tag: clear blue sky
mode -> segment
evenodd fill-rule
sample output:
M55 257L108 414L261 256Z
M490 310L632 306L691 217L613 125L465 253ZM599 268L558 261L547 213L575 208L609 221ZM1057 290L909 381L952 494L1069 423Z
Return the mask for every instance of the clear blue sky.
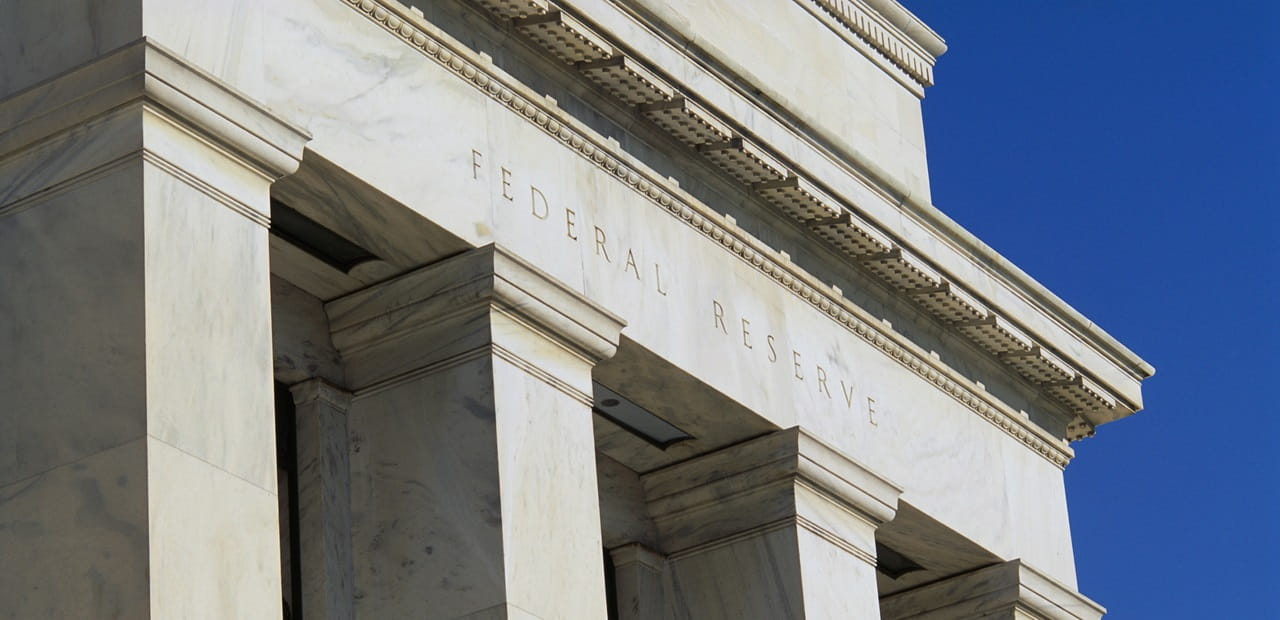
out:
M1280 618L1280 366L1277 362L1280 266L1280 121L1280 1L992 0L904 0L905 4L945 38L950 48L936 66L936 86L927 91L924 109L934 203L1158 368L1145 385L1146 410L1100 429L1097 437L1073 444L1078 454L1066 473L1080 589L1110 609L1108 618L1213 619Z

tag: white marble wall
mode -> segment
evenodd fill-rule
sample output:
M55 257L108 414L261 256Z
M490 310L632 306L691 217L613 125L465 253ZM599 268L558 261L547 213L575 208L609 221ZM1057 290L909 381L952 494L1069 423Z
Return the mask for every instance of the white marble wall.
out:
M303 138L284 144L216 130L218 120L239 127L279 123L162 50L139 44L0 102L0 117L11 123L0 144L0 289L0 351L0 536L0 616L11 618L257 618L281 615L265 209L270 179L286 172L230 153L272 152L296 166ZM195 97L206 106L192 117L176 111ZM128 79L147 71L166 79L160 93L158 84ZM220 109L215 92L241 105ZM10 23L0 22L4 38L12 31Z
M423 617L580 619L605 616L600 518L589 395L591 366L615 348L622 323L536 270L490 245L329 303L327 308L356 396L351 407L353 532L356 571L355 610L359 618Z

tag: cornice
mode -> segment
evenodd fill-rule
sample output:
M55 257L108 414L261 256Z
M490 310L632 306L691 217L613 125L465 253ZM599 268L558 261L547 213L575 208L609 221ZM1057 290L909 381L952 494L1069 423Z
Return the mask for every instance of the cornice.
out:
M943 38L934 31L923 21L903 6L899 0L860 0L896 27L907 37L934 58L942 56L947 51L947 46Z
M717 92L715 101L742 123L767 120L765 130L781 129L787 137L782 147L787 153L798 147L812 152L796 154L799 162L838 177L833 179L847 192L869 192L883 204L869 203L867 208L882 226L903 229L903 234L923 233L937 239L945 261L963 271L975 270L1012 295L1015 305L1026 305L1020 309L1046 318L1048 330L1078 341L1090 350L1088 363L1105 365L1095 371L1106 374L1117 372L1116 380L1140 382L1154 374L1155 368L1056 295L955 222L924 197L919 197L894 173L855 149L840 145L841 140L818 127L794 120L762 103L755 103L755 91L733 83L735 78L710 72L697 77L701 89ZM945 51L943 40L895 0L864 0L937 57ZM1126 408L1118 409L1113 419L1141 409L1141 394L1136 383L1131 387L1111 386L1125 395ZM609 0L627 19L647 26L651 18L625 9L632 3L625 0ZM644 29L671 52L680 54L684 44L648 27ZM835 20L808 0L793 0L821 19ZM691 57L687 66L661 65L671 75L680 75L699 64ZM1063 346L1075 351L1075 343L1068 341ZM493 4L510 0L485 0ZM733 70L743 75L741 66Z
M940 37L895 2L866 2L862 0L794 0L803 5L817 7L823 13L814 15L831 25L823 16L829 16L839 29L854 36L843 36L852 46L870 57L896 78L901 71L913 84L905 84L919 95L923 95L923 89L933 85L933 65L946 48ZM910 29L910 33L899 27L899 23ZM885 68L884 61L892 66Z
M834 321L1060 468L1065 466L1074 455L1070 447L980 387L899 334L793 263L783 254L762 243L627 154L547 100L500 71L479 54L455 42L408 9L390 0L342 0L345 4L522 117L656 205L768 277ZM834 226L846 211L845 222L855 222L853 229L837 231L852 238L887 238L885 234L868 226L848 208L837 203L825 206L825 217L813 218L813 226ZM912 254L900 252L876 259L907 264L920 263ZM680 114L698 114L698 108L679 107ZM790 194L784 194L784 201L798 200Z

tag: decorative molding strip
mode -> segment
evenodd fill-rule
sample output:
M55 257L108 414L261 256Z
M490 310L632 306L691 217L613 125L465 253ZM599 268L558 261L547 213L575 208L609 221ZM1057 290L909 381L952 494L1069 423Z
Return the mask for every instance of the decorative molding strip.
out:
M695 545L667 554L666 557L668 562L677 562L685 558L698 555L703 553L732 545L740 541L764 536L772 532L792 527L795 523L795 516L788 516L726 537Z
M376 382L368 386L355 390L353 394L353 401L357 401L437 373L492 355L491 345L485 344L456 354L409 371Z
M673 562L732 545L740 541L766 536L772 532L786 529L794 526L802 528L823 539L827 542L873 567L877 567L877 560L874 554L856 547L843 538L802 515L794 515L751 528L730 536L682 549L664 557L666 561Z
M0 218L18 213L36 204L108 175L120 168L125 167L140 160L160 168L174 178L264 228L270 228L269 216L224 192L160 154L148 148L140 148L127 151L112 159L38 190L18 197L8 204L0 204ZM151 111L181 129L177 121L170 119L158 110ZM69 130L58 133L42 144L68 135ZM114 116L126 110L112 111Z
M512 350L495 343L491 346L495 356L515 366L529 375L541 381L551 387L563 393L588 408L592 407L594 403L593 396L577 388L542 369L539 365L529 361Z
M776 251L737 229L726 225L723 217L678 190L668 189L666 180L613 154L608 142L541 97L520 92L525 88L512 78L498 75L472 51L446 43L414 22L423 19L382 0L341 0L350 7L539 128L660 207L721 246L827 316L895 360L1060 468L1065 467L1074 454L1070 447L945 365L932 360L928 353L899 334L886 329L876 319L793 264Z
M0 195L0 218L19 213L34 205L108 175L121 168L137 162L142 149L134 149L89 169L60 180L54 184L42 187L34 191L16 196ZM9 164L12 160L0 162L0 167ZM4 189L11 192L12 187Z
M851 544L837 534L829 530L818 523L801 515L795 517L797 525L823 539L834 546L865 562L873 568L877 566L877 559L875 554ZM848 510L841 507L840 509Z
M359 400L440 372L477 360L492 357L500 358L517 367L531 376L562 392L585 406L590 407L593 403L592 396L561 380L507 348L495 343L488 343L380 381L356 391L350 399ZM295 386L295 402L301 404L304 398L318 398L300 395ZM347 407L327 399L322 395L317 397L324 399L345 411ZM298 385L304 385L315 379Z
M263 228L270 229L271 223L268 215L224 192L173 162L149 149L143 149L142 154L143 160L163 170L171 176L249 220Z

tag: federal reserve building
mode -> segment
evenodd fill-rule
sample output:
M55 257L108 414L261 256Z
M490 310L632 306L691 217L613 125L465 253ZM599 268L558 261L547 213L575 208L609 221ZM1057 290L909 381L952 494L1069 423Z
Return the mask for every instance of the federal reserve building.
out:
M580 620L971 619L1097 620L1106 610L1078 588L1063 476L1077 442L1138 411L1151 366L932 205L921 106L946 43L896 0L24 0L0 0L0 619Z

